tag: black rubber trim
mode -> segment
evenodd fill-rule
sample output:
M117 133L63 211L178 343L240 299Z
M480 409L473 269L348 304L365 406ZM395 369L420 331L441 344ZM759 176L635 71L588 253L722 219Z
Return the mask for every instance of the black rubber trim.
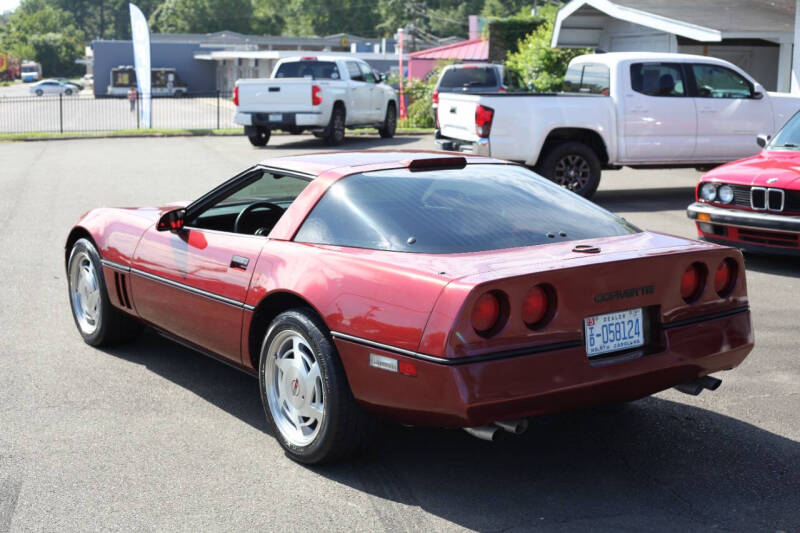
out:
M689 318L661 324L661 328L665 330L703 322L727 317L732 316L749 311L749 305L747 305L719 312L701 315Z
M454 358L446 358L424 354L408 350L335 331L330 331L333 337L372 347L429 362L451 366L482 362L486 361L531 355L538 353L582 346L583 340L569 341L491 353L483 355Z

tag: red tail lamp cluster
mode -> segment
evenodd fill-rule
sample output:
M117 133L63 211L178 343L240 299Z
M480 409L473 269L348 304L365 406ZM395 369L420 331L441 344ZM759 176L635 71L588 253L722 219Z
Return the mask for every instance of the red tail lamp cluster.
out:
M691 303L699 299L705 289L708 276L708 268L704 263L696 262L688 266L681 279L680 290L681 296L686 303ZM713 283L714 289L718 296L722 297L726 297L731 294L735 286L738 275L738 264L733 258L725 258L717 267L714 274Z
M502 329L510 318L510 309L508 297L503 291L493 290L482 294L473 305L471 313L471 324L476 333L485 338L491 337ZM555 313L556 303L555 291L550 285L540 284L532 287L525 296L520 311L520 317L527 327L535 329L547 324Z

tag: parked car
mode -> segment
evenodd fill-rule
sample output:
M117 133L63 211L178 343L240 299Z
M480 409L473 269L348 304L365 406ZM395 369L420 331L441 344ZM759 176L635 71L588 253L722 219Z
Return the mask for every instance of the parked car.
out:
M439 120L442 138L437 140L444 148L508 159L534 167L539 173L584 196L591 197L599 185L602 169L610 169L625 165L635 167L712 166L755 154L758 150L752 139L760 133L772 134L800 108L800 97L786 94L767 93L761 85L732 63L710 57L679 54L645 53L584 54L572 60L566 74L563 94L537 94L503 93L471 95L450 93L440 93Z
M58 78L51 78L62 83L73 87L73 92L79 92L84 89L84 85L80 82L71 80L67 78L60 77Z
M471 93L481 93L504 92L513 86L512 82L508 79L509 75L503 65L483 63L469 63L465 64L455 64L446 66L441 72L432 94L433 108L434 117L436 117L440 92Z
M346 128L376 127L382 138L390 138L395 134L397 119L397 99L395 91L383 82L383 77L377 73L365 62L357 58L325 56L321 57L298 57L282 59L276 65L270 79L241 79L236 82L233 99L236 110L234 121L243 126L245 134L254 146L266 146L273 128L296 134L309 130L332 146L343 143Z
M77 92L78 90L74 85L65 83L55 79L46 79L34 84L29 88L29 92L38 96L57 94L71 95Z
M759 136L757 142L763 149L758 155L718 167L703 176L696 189L696 202L688 206L687 215L696 222L698 234L702 239L734 246L747 250L771 253L800 255L800 114L796 114L770 141L766 135Z
M597 403L630 401L674 386L693 395L720 385L710 374L738 366L752 349L753 341L742 254L733 248L645 231L516 164L433 152L366 152L314 154L269 159L239 174L194 201L155 208L99 208L84 215L69 233L64 254L73 319L84 341L96 347L133 339L144 324L259 378L261 399L272 432L291 458L308 464L332 460L358 451L368 439L376 416L386 416L408 424L469 428L469 433L489 439L499 430L521 433L528 417Z

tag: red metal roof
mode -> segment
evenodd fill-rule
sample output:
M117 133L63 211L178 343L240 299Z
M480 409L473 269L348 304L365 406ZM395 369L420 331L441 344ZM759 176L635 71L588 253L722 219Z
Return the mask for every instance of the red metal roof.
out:
M409 54L409 57L413 59L448 59L471 60L488 60L488 55L489 49L488 44L488 40L478 38L457 43L428 49L419 51Z

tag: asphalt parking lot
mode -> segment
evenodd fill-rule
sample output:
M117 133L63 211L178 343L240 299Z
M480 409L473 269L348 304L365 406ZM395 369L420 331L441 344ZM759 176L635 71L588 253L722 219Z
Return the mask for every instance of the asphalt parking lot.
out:
M533 420L527 434L495 443L482 442L461 431L386 426L372 450L359 460L322 468L306 468L289 461L267 431L255 379L148 332L132 345L101 351L83 344L70 316L63 262L63 242L70 227L81 213L96 206L153 204L193 198L263 157L326 149L312 136L275 136L266 149L253 149L244 137L154 138L0 143L0 299L0 530L308 530L573 530L796 530L800 525L800 369L797 322L800 313L800 261L748 255L748 283L756 335L756 348L740 368L719 375L724 384L715 392L692 397L670 390L619 409L594 409ZM684 214L699 174L691 170L651 171L607 172L595 201L644 228L692 237L695 230ZM348 139L345 149L432 148L432 138L408 136L382 142L377 136Z

